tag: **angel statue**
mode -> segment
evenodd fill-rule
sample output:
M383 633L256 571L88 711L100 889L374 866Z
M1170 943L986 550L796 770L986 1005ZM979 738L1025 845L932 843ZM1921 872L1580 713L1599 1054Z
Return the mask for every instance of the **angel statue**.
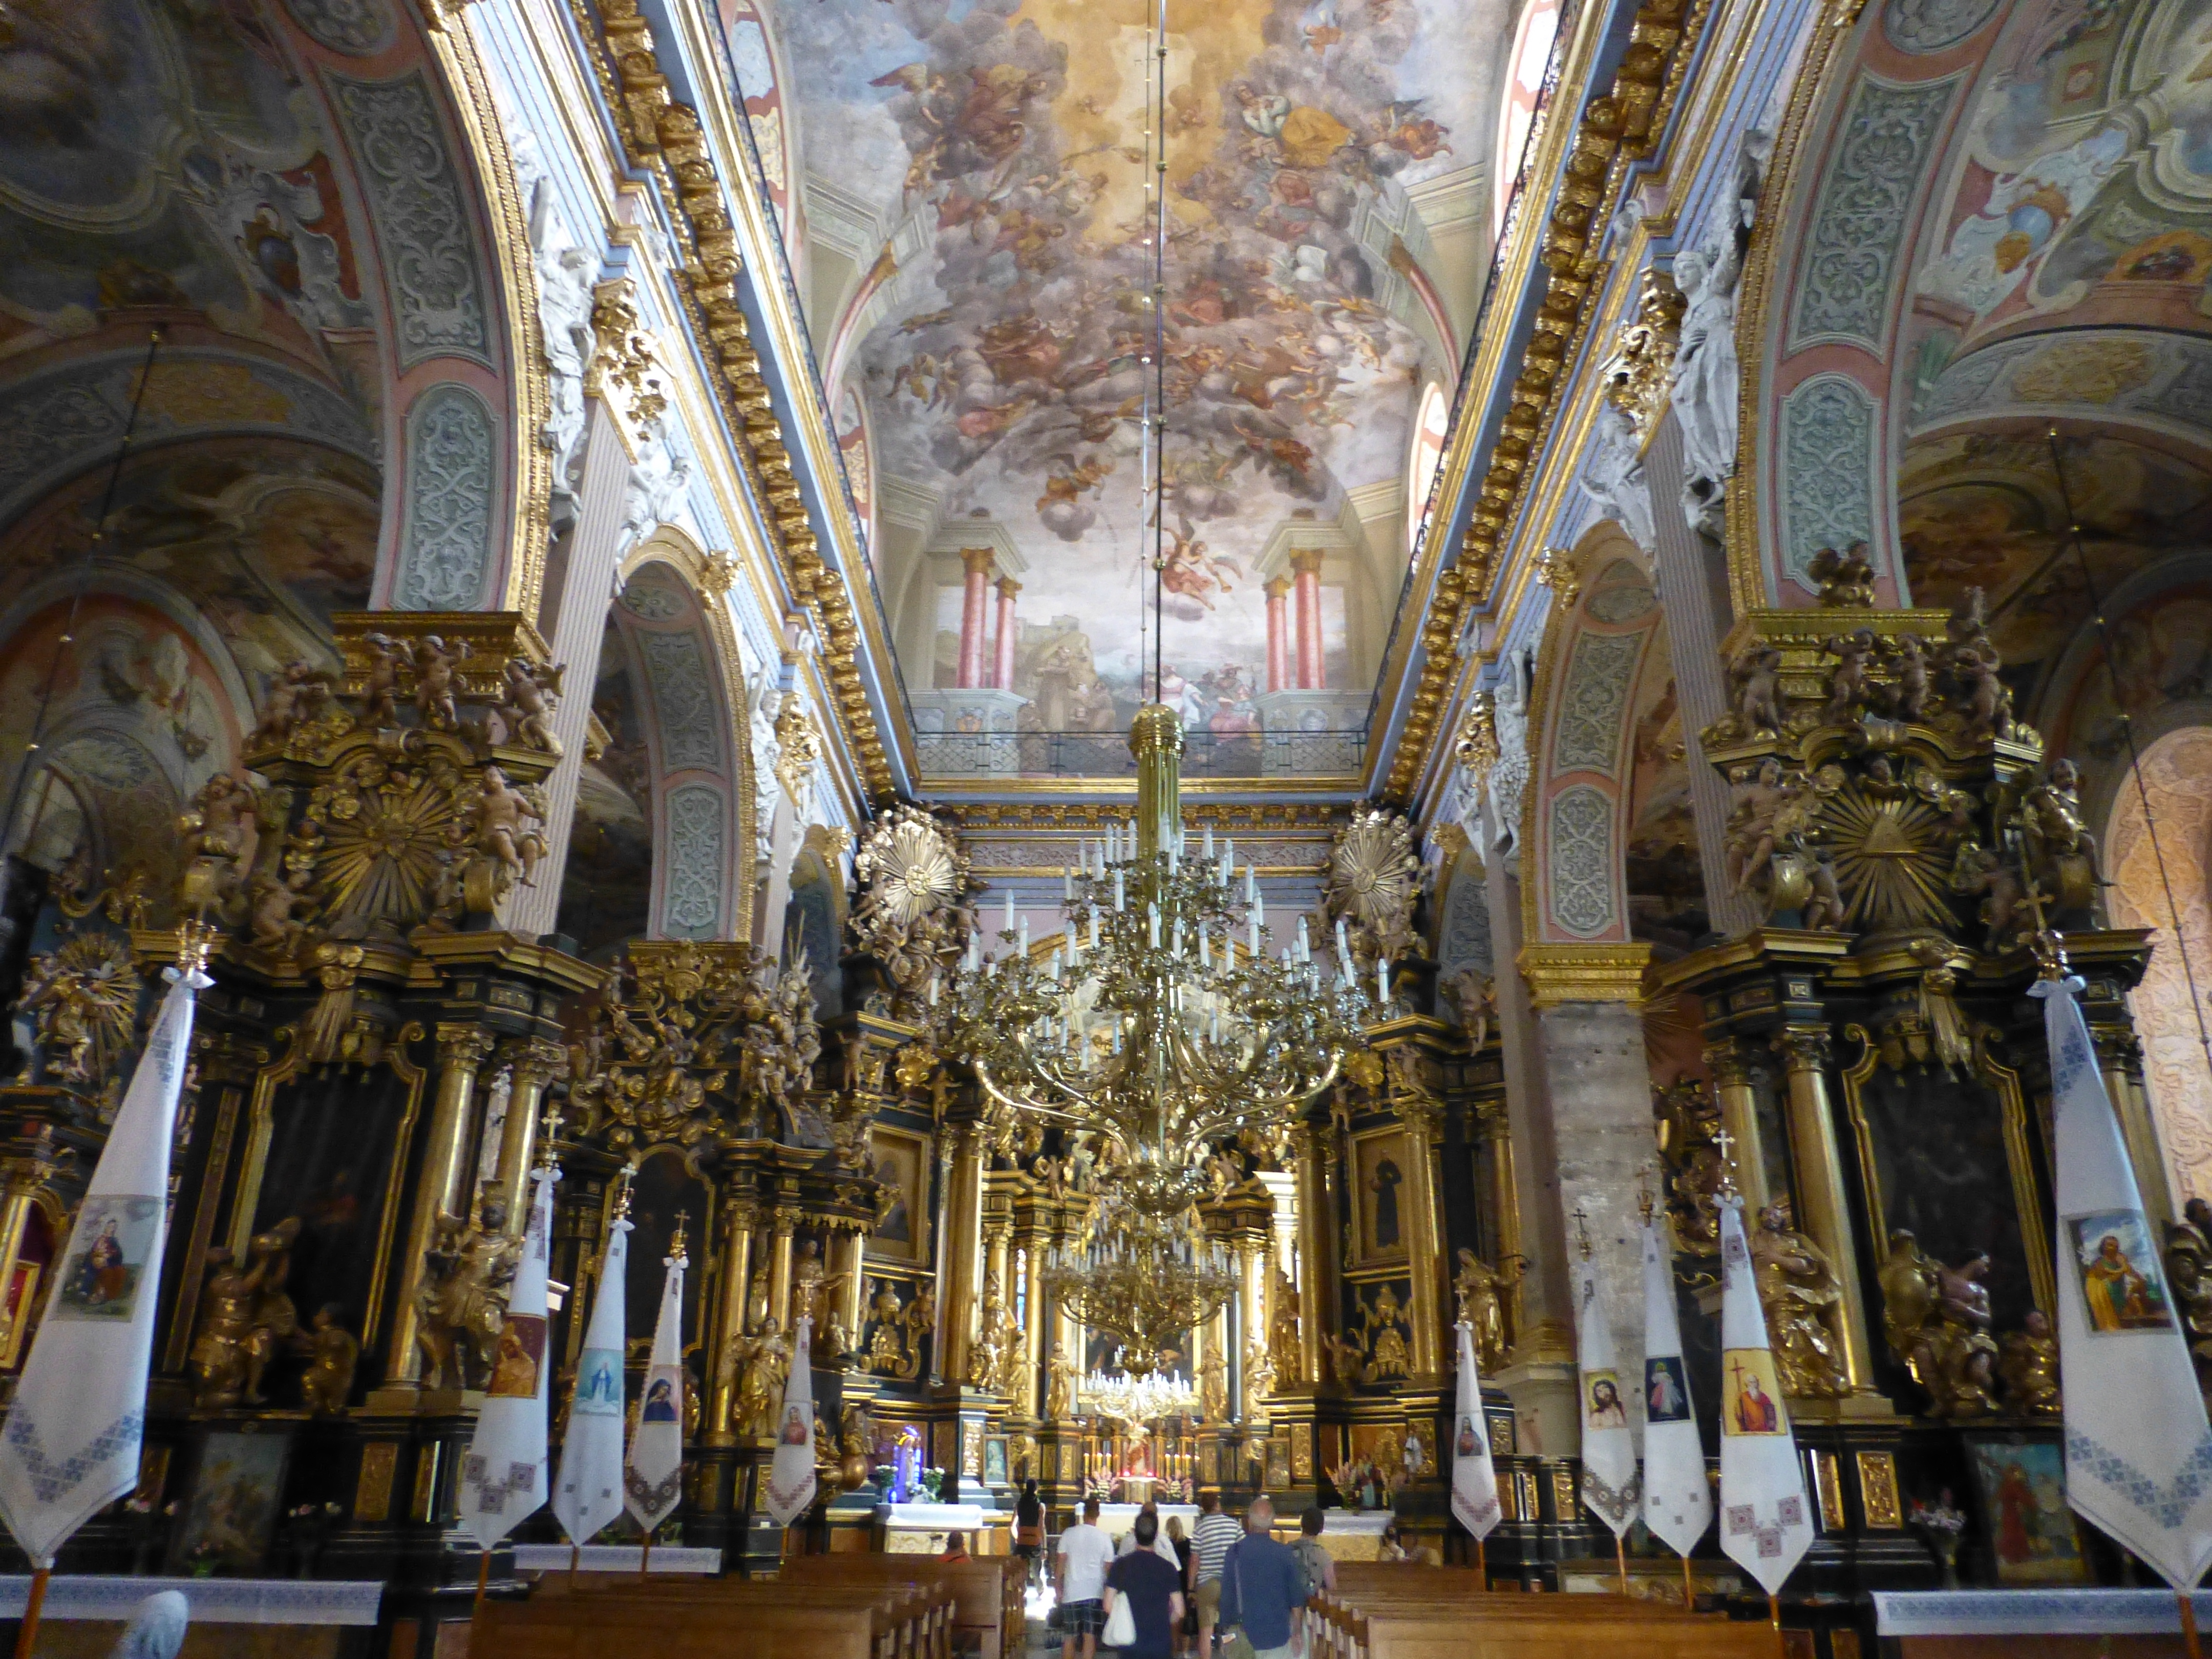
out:
M509 658L502 671L503 685L499 708L507 725L508 743L560 758L564 750L550 724L559 704L565 665L536 665L522 658Z

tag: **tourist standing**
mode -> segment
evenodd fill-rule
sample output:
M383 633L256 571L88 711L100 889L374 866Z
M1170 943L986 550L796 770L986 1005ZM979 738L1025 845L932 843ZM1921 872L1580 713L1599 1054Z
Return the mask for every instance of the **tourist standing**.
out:
M1082 1521L1063 1530L1058 1543L1058 1590L1064 1636L1062 1659L1094 1659L1104 1619L1103 1602L1106 1571L1114 1559L1113 1543L1097 1523L1101 1510L1099 1500L1093 1497L1085 1503Z
M1320 1540L1325 1522L1325 1511L1318 1506L1306 1508L1301 1517L1301 1534L1292 1548L1306 1579L1309 1595L1326 1591L1334 1594L1336 1589L1336 1574L1333 1557Z
M1158 1516L1148 1507L1137 1516L1131 1534L1135 1547L1113 1562L1107 1574L1103 1611L1110 1618L1118 1598L1127 1597L1136 1632L1135 1641L1119 1650L1127 1659L1172 1659L1176 1632L1185 1607L1177 1571L1154 1547L1158 1540Z
M1189 1639L1195 1632L1195 1607L1191 1602L1191 1572L1192 1553L1179 1516L1170 1516L1166 1522L1164 1536L1169 1545L1174 1551L1178 1584L1184 1593L1185 1605L1183 1615L1177 1620L1174 1649L1178 1656L1188 1647Z
M1199 1659L1208 1659L1212 1652L1212 1633L1218 1620L1221 1594L1220 1575L1226 1554L1243 1535L1237 1521L1221 1511L1218 1492L1205 1492L1200 1498L1201 1512L1192 1535L1193 1597L1197 1613Z
M1038 1563L1042 1554L1044 1513L1035 1478L1026 1480L1016 1510L1015 1553L1024 1561L1027 1577L1033 1579L1036 1577Z
M1239 1626L1255 1652L1255 1659L1292 1659L1297 1649L1297 1620L1309 1593L1305 1577L1293 1552L1268 1535L1275 1515L1271 1499L1257 1497L1246 1513L1243 1536L1228 1552L1222 1566L1219 1616L1224 1626Z

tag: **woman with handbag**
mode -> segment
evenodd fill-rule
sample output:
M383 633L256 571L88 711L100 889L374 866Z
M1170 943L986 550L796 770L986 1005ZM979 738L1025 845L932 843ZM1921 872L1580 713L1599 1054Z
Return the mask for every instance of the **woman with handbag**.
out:
M1128 1659L1173 1659L1175 1632L1185 1609L1178 1570L1154 1551L1158 1523L1157 1515L1148 1510L1137 1516L1133 1532L1136 1547L1131 1553L1115 1559L1106 1575L1104 1597L1106 1621L1100 1640L1103 1647L1117 1649Z
M1014 1553L1026 1563L1027 1577L1035 1580L1044 1543L1043 1506L1038 1495L1036 1480L1026 1480L1017 1506Z

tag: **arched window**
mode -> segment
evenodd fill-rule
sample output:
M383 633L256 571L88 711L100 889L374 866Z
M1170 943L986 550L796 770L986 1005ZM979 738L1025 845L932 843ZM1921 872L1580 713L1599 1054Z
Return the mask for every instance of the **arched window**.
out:
M1426 526L1426 512L1432 482L1440 464L1449 418L1449 405L1440 386L1431 381L1423 394L1410 452L1407 499L1407 538L1409 552L1417 552Z
M2112 925L2154 929L2154 951L2144 980L2130 997L2134 1018L2143 1048L2146 1079L2162 1144L2179 1195L2212 1197L2212 1081L2181 950L2196 970L2197 994L2212 993L2212 727L2190 727L2167 733L2142 757L2142 788L2124 779L2113 807L2105 850ZM2146 826L2145 797L2159 837L2155 854ZM2181 949L2176 949L2177 909Z
M1494 164L1493 234L1502 231L1511 194L1522 167L1523 150L1530 132L1559 21L1559 0L1528 0L1518 22L1501 103L1498 146Z

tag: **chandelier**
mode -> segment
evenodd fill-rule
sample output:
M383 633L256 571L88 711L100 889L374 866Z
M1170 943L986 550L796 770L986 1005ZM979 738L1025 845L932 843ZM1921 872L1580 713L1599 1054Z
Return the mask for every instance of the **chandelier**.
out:
M1233 844L1205 830L1198 857L1187 857L1177 797L1181 726L1172 708L1155 702L1139 710L1129 740L1139 763L1139 814L1133 826L1083 846L1084 867L1064 872L1064 936L1040 962L1008 896L1004 957L987 957L972 934L964 962L931 988L931 1022L941 1050L969 1063L995 1105L1092 1138L1118 1203L1133 1217L1179 1218L1211 1191L1203 1162L1216 1142L1278 1125L1334 1082L1370 1002L1355 981L1341 927L1332 974L1312 955L1303 917L1289 941L1275 945L1251 866L1237 883ZM1132 1246L1153 1231L1131 1218L1104 1236Z
M1171 1340L1209 1320L1237 1291L1239 1281L1233 1258L1220 1243L1200 1237L1193 1216L1156 1217L1109 1199L1098 1204L1083 1242L1073 1249L1058 1246L1047 1258L1041 1277L1043 1288L1079 1324L1120 1338L1120 1364L1131 1377L1148 1378L1158 1369ZM1166 1413L1158 1409L1131 1417L1126 1411L1100 1406L1105 1414L1142 1422Z

